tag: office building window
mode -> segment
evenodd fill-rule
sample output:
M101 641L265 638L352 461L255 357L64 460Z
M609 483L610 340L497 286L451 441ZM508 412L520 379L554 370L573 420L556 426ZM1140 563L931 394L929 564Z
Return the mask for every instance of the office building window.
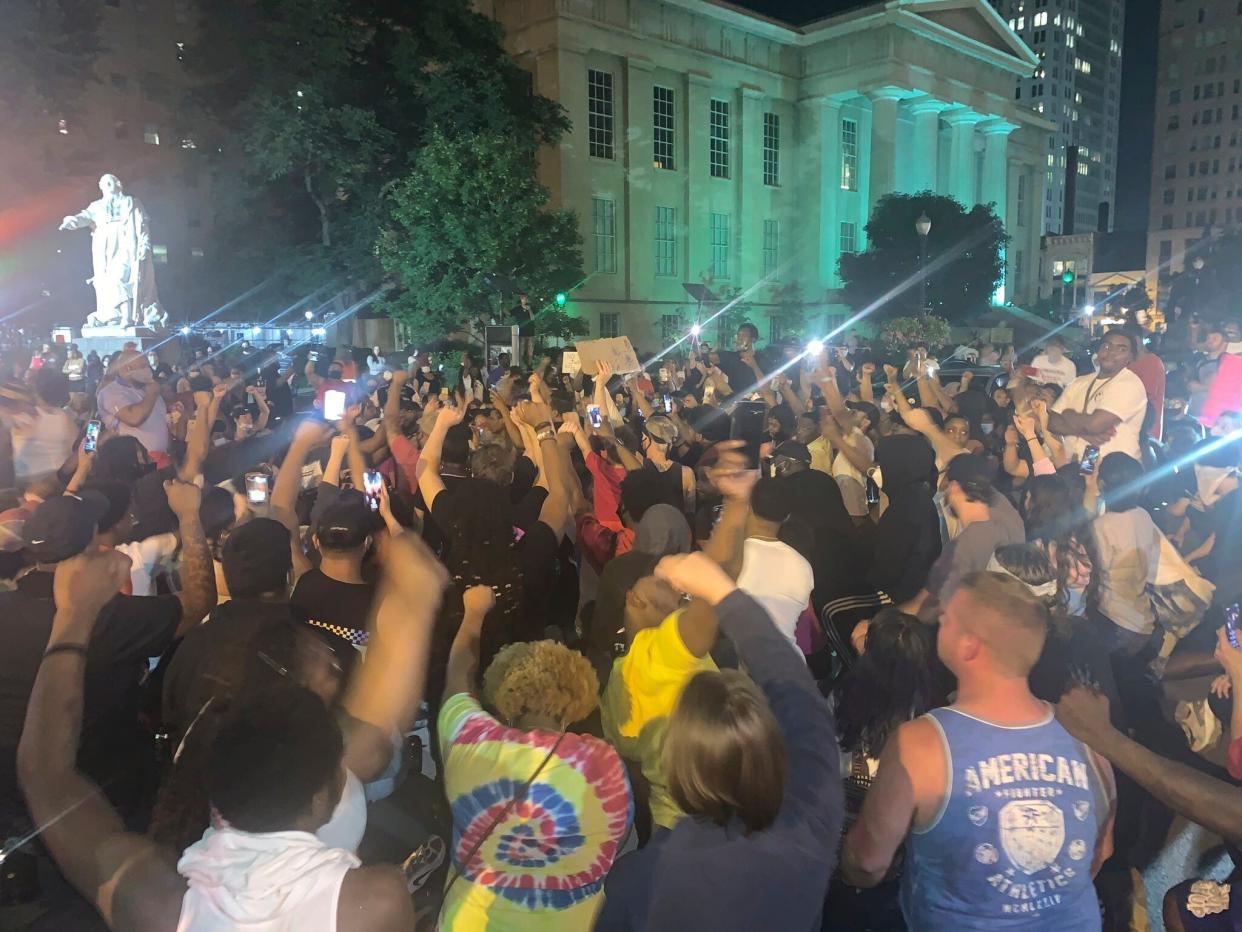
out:
M653 137L654 167L666 170L675 170L675 139L674 90L656 85L653 89Z
M1173 228L1173 224L1174 222L1172 214L1163 214L1161 222L1161 229L1167 230Z
M841 124L841 190L858 191L858 126L856 120L842 119Z
M655 275L671 277L676 275L676 245L675 208L656 206L655 211Z
M614 110L613 75L609 72L588 68L588 136L590 156L610 160L614 158Z
M166 245L157 245L152 245L152 253L155 262L161 264L167 264L168 260L168 249Z
M840 223L839 234L839 250L842 255L855 253L857 250L857 224L854 222L844 221Z
M599 319L599 336L602 338L616 338L619 334L619 313L613 312L601 312Z
M160 140L159 129L157 125L153 124L146 124L144 131L144 142L151 145L160 145Z
M721 213L710 213L710 224L711 264L713 278L721 280L728 280L730 276L729 267L730 237L730 215Z
M764 220L763 227L763 273L765 277L775 275L779 264L779 221L774 219Z
M196 259L200 259L204 257L205 253L203 247L191 247L191 257Z
M765 112L763 116L763 170L764 184L770 186L780 186L780 122L777 113Z
M616 273L615 201L609 199L592 197L593 240L595 259L595 271L601 273Z
M710 173L713 178L730 178L729 140L730 130L729 122L730 114L728 101L710 99L709 139Z

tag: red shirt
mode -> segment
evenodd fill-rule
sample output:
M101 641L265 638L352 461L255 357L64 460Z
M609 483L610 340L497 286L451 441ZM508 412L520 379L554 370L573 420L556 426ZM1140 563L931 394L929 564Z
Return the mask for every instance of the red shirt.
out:
M1138 376L1143 383L1149 403L1153 410L1154 418L1149 434L1158 441L1162 439L1163 419L1163 412L1165 397L1166 373L1162 360L1154 354L1148 353L1141 358L1132 362L1128 368Z
M626 475L626 469L610 463L597 453L591 452L584 462L594 478L593 502L595 516L604 521L617 518L621 497L620 486Z
M396 486L399 490L412 492L418 488L416 470L420 455L420 451L412 441L398 433L387 437L388 445L391 457L396 466Z

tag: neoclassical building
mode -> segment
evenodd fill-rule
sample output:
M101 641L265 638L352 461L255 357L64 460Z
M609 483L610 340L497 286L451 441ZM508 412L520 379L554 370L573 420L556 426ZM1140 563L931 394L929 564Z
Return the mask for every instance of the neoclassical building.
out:
M867 5L803 26L792 26L713 0L490 0L484 7L506 28L508 49L531 73L534 90L562 103L574 124L571 132L541 155L540 174L556 204L578 212L587 277L571 295L570 310L589 319L591 337L628 333L640 349L656 349L679 336L694 318L696 306L683 284L706 284L717 295L744 289L760 329L767 327L765 309L793 284L829 325L844 318L837 267L841 254L866 249L866 219L885 193L932 190L970 204L995 202L1011 236L1006 279L996 298L1020 301L1037 291L1040 226L1052 124L1014 100L1015 78L1032 74L1038 59L984 0L894 0Z

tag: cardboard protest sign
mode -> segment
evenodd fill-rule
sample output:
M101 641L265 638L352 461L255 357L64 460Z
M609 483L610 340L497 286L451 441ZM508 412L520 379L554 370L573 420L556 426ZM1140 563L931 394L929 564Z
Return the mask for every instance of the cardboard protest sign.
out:
M641 369L629 337L624 336L582 341L577 342L577 351L581 364L581 371L589 376L597 374L599 361L605 361L611 364L614 374L625 374L637 372Z

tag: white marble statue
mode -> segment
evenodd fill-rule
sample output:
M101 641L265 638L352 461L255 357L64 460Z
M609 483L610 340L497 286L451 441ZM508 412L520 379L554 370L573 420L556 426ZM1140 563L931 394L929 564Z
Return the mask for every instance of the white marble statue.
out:
M113 174L104 174L98 183L102 196L77 214L65 217L59 229L63 231L90 228L92 236L92 255L94 276L89 280L96 292L96 310L86 318L85 327L163 327L168 319L158 299L148 218L142 203L136 198L123 194L121 182Z

